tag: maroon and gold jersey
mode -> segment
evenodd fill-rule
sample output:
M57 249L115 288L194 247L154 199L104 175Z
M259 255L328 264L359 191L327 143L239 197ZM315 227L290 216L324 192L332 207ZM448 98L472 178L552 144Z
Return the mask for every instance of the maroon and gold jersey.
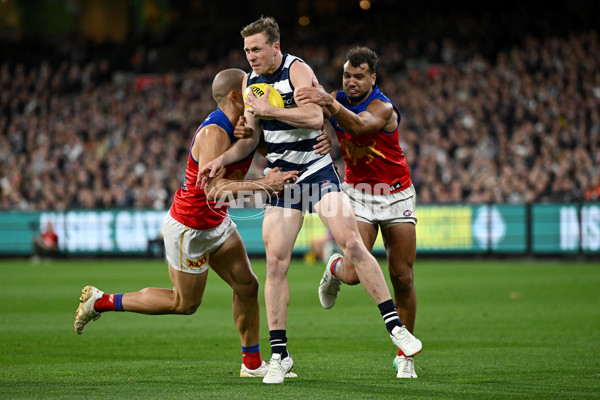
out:
M194 229L201 230L213 228L219 225L227 214L228 203L219 201L209 201L203 189L196 186L198 170L198 161L193 158L192 151L197 132L206 125L215 124L222 128L227 134L232 144L237 140L233 135L234 127L222 111L218 109L207 117L195 133L190 146L184 183L175 193L173 203L170 209L170 213L173 218L184 225ZM252 162L254 152L239 162L227 165L224 178L234 180L243 180Z
M352 136L348 134L338 125L333 116L330 120L335 130L345 166L345 181L350 184L365 191L376 194L387 194L401 191L411 186L412 182L409 169L403 152L399 143L399 125L401 118L400 113L394 105L398 118L398 125L393 132L379 131L357 136ZM347 97L343 91L337 91L336 100L343 106L357 114L366 110L371 101L376 100L391 102L375 85L370 95L361 103L352 107L348 106ZM373 188L380 189L374 193Z

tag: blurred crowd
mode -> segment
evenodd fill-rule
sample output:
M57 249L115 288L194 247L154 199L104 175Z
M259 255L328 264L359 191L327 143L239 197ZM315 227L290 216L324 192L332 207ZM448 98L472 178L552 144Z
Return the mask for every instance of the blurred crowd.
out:
M401 144L408 161L420 204L459 204L600 201L600 44L595 31L541 39L528 36L491 58L468 46L459 45L449 39L431 43L421 53L410 44L393 41L365 43L381 56L376 80L384 93L389 96L402 113ZM163 209L169 207L174 191L182 184L191 136L202 121L215 107L210 88L214 74L222 68L236 67L249 70L241 49L232 50L227 56L214 60L200 50L189 51L190 67L181 72L149 75L135 70L146 55L138 49L129 71L114 68L108 60L79 61L68 58L56 63L45 59L29 64L6 62L0 65L0 210L55 210L121 207ZM282 38L282 50L305 58L327 90L340 89L344 56L350 45L332 47L325 44L295 46L291 38ZM258 176L265 161L256 159L250 176ZM338 148L332 151L337 163L342 163Z

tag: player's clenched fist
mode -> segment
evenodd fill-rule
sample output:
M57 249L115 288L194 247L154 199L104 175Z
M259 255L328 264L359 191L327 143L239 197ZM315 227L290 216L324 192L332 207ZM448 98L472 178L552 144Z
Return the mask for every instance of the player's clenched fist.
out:
M238 120L234 130L234 136L239 139L243 139L252 136L253 132L252 128L246 125L246 120L244 116L242 114Z

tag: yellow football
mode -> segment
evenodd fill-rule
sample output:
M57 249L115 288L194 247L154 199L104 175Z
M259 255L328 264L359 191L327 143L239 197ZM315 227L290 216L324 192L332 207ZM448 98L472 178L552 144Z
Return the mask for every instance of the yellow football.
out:
M284 102L282 97L280 93L272 86L266 83L256 83L248 86L244 92L244 99L247 100L250 92L253 92L257 97L261 97L266 94L267 88L270 88L270 91L268 99L270 105L280 108L284 108ZM274 118L268 117L258 117L266 120L271 120ZM249 107L246 103L246 107L250 108Z

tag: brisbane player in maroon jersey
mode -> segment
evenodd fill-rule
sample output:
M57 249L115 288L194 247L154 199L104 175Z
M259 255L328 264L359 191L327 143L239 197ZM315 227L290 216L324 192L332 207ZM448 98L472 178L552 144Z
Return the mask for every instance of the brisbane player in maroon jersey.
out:
M259 283L251 268L245 247L233 221L229 217L226 203L217 199L235 197L240 194L260 191L275 192L282 190L286 180L297 178L297 171L282 172L276 167L259 180L243 181L252 160L252 156L230 165L204 189L197 185L198 169L222 154L237 140L233 134L234 127L245 109L242 97L242 81L246 73L238 69L227 69L217 74L212 85L212 93L218 108L209 115L193 135L188 155L185 181L175 194L172 206L165 217L162 229L169 274L174 288L146 288L136 292L107 294L92 286L84 286L74 321L75 333L82 334L87 323L99 319L104 311L125 311L151 315L170 314L188 315L195 313L201 303L206 286L209 265L233 290L233 320L240 336L242 354L241 377L263 377L268 370L267 364L261 359L259 345L259 308L258 293Z
M348 51L344 65L342 84L344 90L328 93L314 81L313 87L298 88L296 94L298 102L322 105L335 131L345 165L345 176L344 191L349 195L355 211L362 238L368 249L372 250L380 228L386 252L390 277L394 291L394 299L399 317L411 333L414 329L416 310L416 295L413 279L413 265L416 254L415 208L416 195L405 157L399 143L400 112L376 85L376 70L378 58L375 52L365 47L355 47ZM360 282L351 261L335 253L329 261L319 287L319 295L322 307L333 308L342 283L354 285ZM397 369L397 378L416 378L413 358L405 355L399 349L393 365Z

